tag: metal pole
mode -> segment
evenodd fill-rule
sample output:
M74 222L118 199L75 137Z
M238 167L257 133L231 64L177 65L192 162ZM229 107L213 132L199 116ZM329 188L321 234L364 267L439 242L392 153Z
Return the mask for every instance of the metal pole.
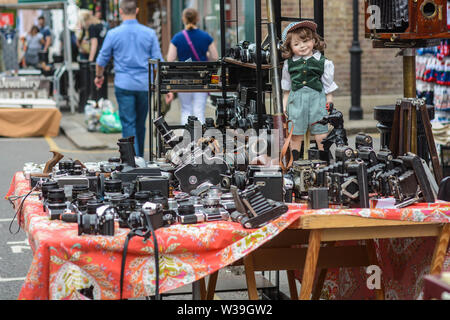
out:
M279 65L279 61L277 43L277 36L276 21L274 20L275 8L273 0L269 0L267 3L267 12L270 41L271 56L272 62L272 79L273 93L272 91L274 109L275 114L283 114L282 94L280 74Z
M227 95L226 92L225 88L226 82L226 71L224 67L223 60L225 56L226 51L225 45L226 47L226 43L225 39L226 35L225 14L225 2L224 0L220 0L220 30L221 34L220 39L220 45L221 55L220 57L222 64L221 80L222 86L222 97L225 99Z
M363 51L361 49L358 35L359 29L359 4L358 0L353 0L353 37L352 46L349 51L351 55L351 107L349 111L349 120L359 120L363 119L363 110L361 107L361 56Z
M148 68L149 71L148 76L149 83L148 94L148 107L149 129L149 161L151 162L153 161L153 157L152 153L153 149L153 129L152 108L152 90L154 90L153 80L152 76L153 70L153 64L151 63L151 59L149 59L148 62L149 67Z
M263 89L262 73L261 62L261 45L262 37L261 32L262 24L261 26L262 21L261 12L261 0L255 0L255 32L256 54L256 72L257 104L258 124L258 128L261 128L262 124L262 114L265 113L265 105L263 99L263 94L264 96Z
M314 0L314 19L317 25L317 33L322 37L324 37L324 1L322 0ZM301 2L300 4L300 12L301 10Z
M75 90L73 70L72 62L71 45L71 40L70 31L68 25L67 9L68 5L67 3L64 3L63 8L63 13L64 35L64 57L68 78L68 97L70 108L71 114L75 113L76 104L75 97Z

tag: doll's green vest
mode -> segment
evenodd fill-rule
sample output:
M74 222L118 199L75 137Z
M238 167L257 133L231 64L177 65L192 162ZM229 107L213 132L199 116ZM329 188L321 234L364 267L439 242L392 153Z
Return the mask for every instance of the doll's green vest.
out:
M322 91L323 87L321 80L321 78L324 72L325 58L322 54L319 61L313 57L306 59L300 58L294 62L292 58L288 59L288 70L291 77L291 89L295 91L305 86L309 87L320 92Z

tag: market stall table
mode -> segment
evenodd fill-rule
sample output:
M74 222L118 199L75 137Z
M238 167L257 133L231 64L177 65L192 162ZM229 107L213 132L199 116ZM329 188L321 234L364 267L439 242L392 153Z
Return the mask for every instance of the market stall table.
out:
M444 268L449 269L450 255L448 249L450 234L450 203L437 203L435 204L419 204L403 209L326 209L317 211L305 210L299 218L277 237L244 257L249 295L251 299L258 299L253 271L280 270L288 270L291 298L309 299L316 298L325 293L326 297L353 299L372 298L374 293L378 299L390 298L417 299L422 292L422 278L426 273L437 274ZM380 287L376 290L370 290L366 283L370 275L357 268L349 269L357 266L376 266L380 268ZM297 295L293 270L302 270L300 296ZM321 287L328 282L323 293ZM346 271L335 269L346 267ZM212 283L209 290L215 289ZM315 281L316 289L312 295ZM343 271L344 276L340 275L339 271ZM211 297L211 291L206 294ZM216 275L211 279L216 280Z
M60 123L63 114L56 108L0 108L0 136L11 137L15 138L22 137L48 136L53 137L59 135Z
M85 235L78 236L77 225L49 219L43 211L41 202L35 194L25 200L22 213L18 218L20 225L26 232L34 254L33 261L18 299L69 299L84 298L79 289L93 287L93 299L119 299L120 266L125 239L129 230L118 228L114 237ZM248 259L250 252L258 253L257 249L265 244L276 243L278 235L289 228L298 228L299 218L320 213L332 218L351 215L366 217L374 214L381 218L439 223L450 222L450 203L439 203L414 209L390 210L368 210L360 209L352 210L316 211L305 210L303 206L292 205L287 213L259 229L244 229L237 223L226 221L202 223L193 225L174 225L156 230L159 245L160 265L160 293L164 293L199 280L243 258ZM129 245L125 273L123 298L133 298L154 295L155 285L154 250L152 241L143 242L142 238L133 238ZM13 178L8 195L24 195L30 191L30 187L22 172L18 172ZM317 238L311 247L310 255L317 251ZM433 251L433 243L424 245L424 249ZM424 265L419 265L418 273L423 272ZM303 284L306 289L310 287L303 278ZM315 264L316 259L307 259L310 263ZM444 269L448 269L449 264L444 264Z
M37 195L30 195L24 202L22 213L17 217L20 225L27 234L30 245L33 251L33 261L19 295L19 299L77 299L84 298L79 289L93 287L93 299L120 299L120 277L122 253L129 229L116 228L115 236L78 235L77 224L67 223L57 220L49 220ZM159 248L160 280L160 293L164 293L185 285L193 283L241 258L265 241L268 241L298 218L298 212L291 212L257 230L243 229L239 223L224 221L184 225L178 224L156 230ZM150 296L155 294L154 248L151 239L144 243L142 238L134 237L129 241L124 278L123 295L124 299ZM21 171L14 176L7 196L28 194L31 187ZM20 200L16 200L16 210L19 206Z

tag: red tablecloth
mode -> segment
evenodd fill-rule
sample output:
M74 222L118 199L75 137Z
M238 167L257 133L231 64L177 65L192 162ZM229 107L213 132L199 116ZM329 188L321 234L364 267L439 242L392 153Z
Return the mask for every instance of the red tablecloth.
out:
M94 299L118 299L120 295L119 287L122 253L128 229L116 228L116 233L113 237L88 235L78 236L77 225L49 219L42 209L41 202L36 195L28 197L24 203L23 213L19 218L20 225L26 232L33 251L33 260L18 299L59 299L82 298L77 289L93 286ZM160 292L166 292L198 280L240 259L277 235L303 214L340 214L400 220L450 222L450 203L443 202L429 205L425 204L417 205L402 209L377 210L373 209L348 209L306 210L304 206L292 205L287 213L259 229L243 229L239 223L224 221L185 225L176 224L169 227L156 230L159 248L160 264ZM387 290L388 298L415 298L420 294L407 288L413 288L417 291L420 284L416 281L411 282L411 278L422 280L422 275L426 273L433 251L434 239L411 239L378 240L379 258L382 263L383 275ZM153 295L155 286L154 249L152 240L144 243L142 238L134 237L129 244L125 273L123 299ZM325 285L328 298L368 298L373 293L360 290L367 278L363 268L348 268L337 270L330 270ZM7 197L26 194L31 188L22 172L18 172L13 178ZM448 254L444 269L450 269L450 255ZM389 273L395 275L391 284ZM385 248L384 241L391 243ZM409 272L411 277L403 277Z

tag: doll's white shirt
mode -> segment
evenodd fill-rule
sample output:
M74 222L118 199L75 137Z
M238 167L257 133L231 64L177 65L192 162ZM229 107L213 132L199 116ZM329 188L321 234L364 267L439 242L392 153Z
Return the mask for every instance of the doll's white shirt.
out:
M323 85L325 94L331 93L331 92L335 91L338 87L334 80L334 65L332 61L325 59L324 72L321 78L321 81ZM286 59L283 66L282 73L282 77L281 84L282 90L287 91L291 91L291 78L288 69L288 60ZM306 60L312 57L320 61L321 56L321 52L317 51L310 57L305 57ZM302 57L294 55L292 58L294 62Z

